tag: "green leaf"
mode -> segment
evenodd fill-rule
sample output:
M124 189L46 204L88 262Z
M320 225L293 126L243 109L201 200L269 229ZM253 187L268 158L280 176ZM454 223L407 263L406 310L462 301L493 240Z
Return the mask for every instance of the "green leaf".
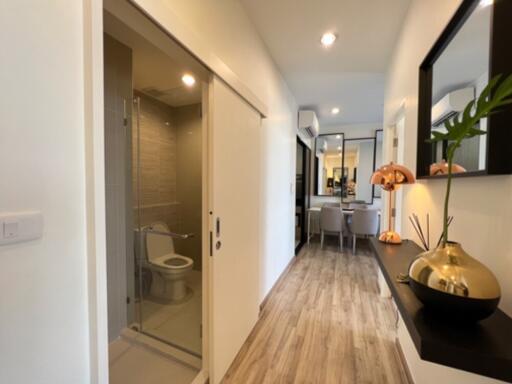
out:
M447 134L442 133L437 131L432 131L431 133L433 137L430 139L429 140L430 143L432 143L445 140L446 138L447 140Z

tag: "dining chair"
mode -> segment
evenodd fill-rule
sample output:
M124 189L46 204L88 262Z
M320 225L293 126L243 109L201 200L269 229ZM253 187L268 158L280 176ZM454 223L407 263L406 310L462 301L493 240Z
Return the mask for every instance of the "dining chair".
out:
M344 231L346 234L346 226L345 228L343 213L340 206L333 206L325 205L321 207L320 218L321 246L323 250L324 238L324 234L337 234L339 238L340 253L343 248L343 239Z
M350 225L350 231L352 234L352 241L353 255L356 251L356 240L357 236L374 236L378 233L379 225L379 221L378 210L364 208L366 209L355 209L352 215L352 219Z

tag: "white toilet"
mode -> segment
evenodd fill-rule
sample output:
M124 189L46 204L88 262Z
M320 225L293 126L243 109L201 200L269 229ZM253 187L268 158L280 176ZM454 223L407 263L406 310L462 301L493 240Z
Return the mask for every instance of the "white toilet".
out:
M179 301L186 297L187 292L185 282L185 278L193 266L193 260L189 258L175 253L173 238L168 236L155 234L148 232L146 234L146 249L147 265L152 272L152 281L150 293L155 297L173 301ZM169 232L169 229L165 223L161 222L155 222L149 226L149 229L161 232Z

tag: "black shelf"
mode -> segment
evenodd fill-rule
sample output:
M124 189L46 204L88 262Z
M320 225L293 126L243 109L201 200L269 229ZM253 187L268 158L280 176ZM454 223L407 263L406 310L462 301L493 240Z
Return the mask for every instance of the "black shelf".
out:
M410 264L422 249L413 242L406 240L400 245L387 245L372 237L370 243L383 274L389 286L399 311L417 350L421 359L450 367L455 368L512 383L512 319L499 309L490 317L475 324L466 324L454 323L428 313L407 284L396 283L396 276L401 273L406 273Z

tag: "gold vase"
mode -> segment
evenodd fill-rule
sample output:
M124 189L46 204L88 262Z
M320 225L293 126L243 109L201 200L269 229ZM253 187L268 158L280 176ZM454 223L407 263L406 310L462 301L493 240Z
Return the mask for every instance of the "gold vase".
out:
M428 310L432 310L437 313L441 313L457 320L478 321L490 316L496 309L501 296L500 286L494 274L484 265L466 253L458 243L450 242L445 245L420 254L416 260L412 262L409 268L409 280L411 289L422 302Z

